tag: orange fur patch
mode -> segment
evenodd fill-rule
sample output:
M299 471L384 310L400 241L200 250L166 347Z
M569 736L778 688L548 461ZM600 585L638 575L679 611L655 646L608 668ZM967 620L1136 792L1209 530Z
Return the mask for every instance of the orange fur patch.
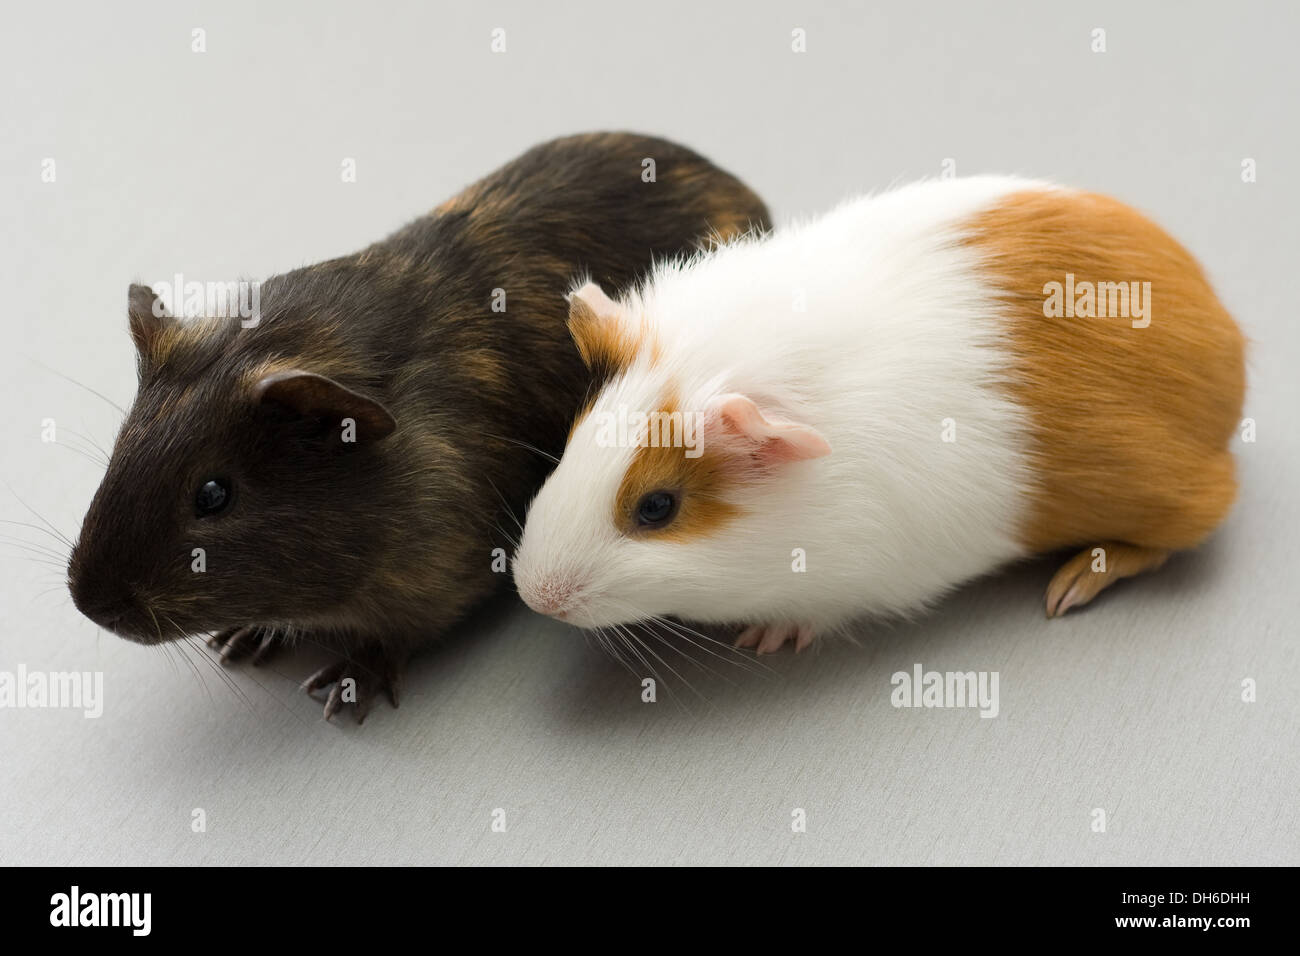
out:
M725 459L705 444L699 457L687 457L685 448L661 443L658 447L649 445L638 448L616 494L613 512L614 525L624 534L649 536L676 541L697 539L712 533L740 514L740 509L724 497L730 481ZM636 516L638 504L645 495L657 491L671 492L678 497L678 512L673 520L661 528L644 528L638 524ZM662 403L658 412L662 415L671 416L681 411L676 397L670 394Z
M730 242L746 234L752 229L754 224L738 210L724 210L709 221L711 230L704 245L723 244Z
M645 321L635 327L621 315L600 315L582 298L575 296L570 301L568 328L583 361L593 375L588 395L570 423L569 439L591 410L602 388L611 380L627 371L640 355L647 354L652 365L661 358L661 344Z
M986 270L1005 293L1008 342L1015 368L1006 386L1012 398L1032 415L1032 459L1038 483L1018 537L1034 553L1103 541L1121 541L1152 548L1182 549L1197 545L1224 519L1235 497L1234 463L1228 446L1240 422L1245 383L1243 335L1218 300L1194 258L1156 224L1114 199L1087 193L1032 191L1017 194L970 220L968 242L986 259ZM1135 329L1127 317L1045 317L1046 284L1065 281L1068 272L1080 282L1150 282L1150 326Z
M598 381L605 381L628 368L647 346L657 355L657 344L645 326L634 328L620 317L599 315L584 301L576 296L571 300L568 327L583 360Z

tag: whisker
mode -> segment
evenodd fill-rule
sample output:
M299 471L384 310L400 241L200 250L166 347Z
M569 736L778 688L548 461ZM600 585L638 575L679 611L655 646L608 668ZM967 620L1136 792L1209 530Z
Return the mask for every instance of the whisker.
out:
M10 524L31 529L53 537L56 541L62 545L67 544L66 540L42 526L33 524L26 522L15 521L7 519L0 519L0 523Z
M523 525L519 519L513 512L509 503L504 496L490 479L486 479L489 485L497 495L506 511L507 515L511 518L519 529L521 536L524 529Z
M486 437L493 438L511 443L533 452L557 465L559 464L559 458L527 442L506 436L495 435L486 433Z
M208 699L210 705L214 703L210 688L204 680L202 674L195 663L185 652L187 645L182 641L170 641L163 645L176 644L178 657L185 663L203 690ZM172 620L164 614L163 617L168 620L177 633L176 637L183 637L183 635Z
M662 657L648 644L639 638L625 627L621 625L616 625L616 629L625 635L628 641L633 642L666 668L669 672L684 684L689 691L707 703L707 699L686 678ZM669 691L674 700L688 710L680 700L672 693L670 685L660 679L661 684Z
M667 635L657 629L656 625L651 622L637 622L634 626L641 628L647 639L652 638L657 639L666 647L677 653L692 665L702 670L707 674L733 686L734 682L724 674L716 670L705 662L692 657L688 652L669 639L669 635L680 638L695 648L700 646L681 635L677 635L670 631Z
M179 669L172 655L172 649L165 643L153 645L159 649L160 654L166 662L173 679L179 679Z
M32 508L5 482L7 488L25 509L44 524L65 544L70 548L75 548L74 543L61 532L50 522Z
M65 442L53 442L54 445L64 448L77 454L97 465L106 466L108 461L102 461L83 449L75 445Z
M17 558L31 564L41 565L54 570L61 570L64 566L60 563L38 557L27 555L16 555L9 555L9 557Z
M151 607L145 604L145 609L149 611L150 615L153 620L160 644L166 642L156 615L154 613Z
M83 433L72 431L73 434L88 443L103 456L106 461L110 458L109 452L96 442L89 433Z
M757 661L752 661L738 649L718 639L694 629L682 622L673 620L659 615L647 614L626 601L619 601L619 605L645 627L651 623L666 628L677 637L718 659L726 662L752 673L766 672L766 674L774 674L773 669ZM711 673L716 673L698 661L688 657L693 663ZM709 645L715 645L725 651L731 656L723 655L712 649Z
M603 629L598 628L595 635L600 642L603 650L612 657L635 679L639 682L643 675L638 674L635 670L603 632ZM592 632L584 630L584 635Z
M195 656L204 663L235 696L249 713L256 713L256 709L251 699L238 684L230 673L217 661L210 656L201 640L194 635L185 635L180 641L189 645L195 652Z
M626 637L614 630L614 634L623 645L654 679L657 685L663 685L671 698L675 697L670 685L664 682L661 676L655 668L632 642L628 641ZM637 675L633 669L634 677L639 681L644 677L644 673ZM629 663L629 669L632 669Z
M773 669L760 661L751 659L739 649L728 643L693 629L679 621L653 615L646 620L667 628L677 636L703 651L720 660L761 676L765 676L777 673ZM729 653L725 655L713 649L710 644L714 645ZM704 644L692 639L692 635L704 642Z
M42 566L61 573L67 569L64 562L51 558L40 553L22 553L17 551L3 556L20 560L29 564Z
M66 555L53 549L42 543L29 541L16 537L5 535L0 535L0 542L4 542L17 545L44 555L61 561L65 559Z
M638 642L649 653L683 683L691 693L707 703L707 698L681 673L653 650L649 643L627 630L628 636Z
M37 364L49 372L75 385L100 398L125 416L126 410L109 398L100 392L71 377L48 366L41 362L37 361Z
M35 594L31 599L33 603L46 595L57 591L61 591L65 589L65 585L61 583L45 589Z
M64 437L54 443L83 452L101 464L108 465L108 455L85 436L69 428L64 427Z

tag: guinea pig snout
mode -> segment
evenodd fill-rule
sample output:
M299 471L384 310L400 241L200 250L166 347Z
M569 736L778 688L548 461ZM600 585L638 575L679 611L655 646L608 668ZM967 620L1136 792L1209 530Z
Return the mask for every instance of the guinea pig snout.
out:
M132 608L129 598L113 599L98 601L84 599L79 601L74 594L74 603L80 612L95 623L109 630L116 631L125 618L130 614Z
M583 589L570 578L548 578L529 587L520 588L521 596L527 605L537 612L562 619L574 608Z
M98 625L116 633L121 633L124 624L136 608L133 592L127 587L109 580L82 572L74 567L69 573L69 590L76 608L85 616Z

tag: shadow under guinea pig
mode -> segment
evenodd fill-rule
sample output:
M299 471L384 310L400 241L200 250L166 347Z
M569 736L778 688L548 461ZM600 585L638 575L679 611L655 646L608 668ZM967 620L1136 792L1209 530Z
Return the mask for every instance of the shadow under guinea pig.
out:
M695 627L720 644L660 631L652 638L639 628L641 643L636 652L621 648L627 667L575 628L538 617L537 638L551 647L550 677L556 679L551 716L571 732L606 734L613 728L633 728L667 721L674 729L687 729L702 720L743 714L757 707L798 710L846 688L871 698L890 697L892 675L921 664L928 670L999 670L1015 651L1017 642L1032 641L1049 650L1054 639L1096 638L1098 618L1123 614L1127 602L1177 603L1181 596L1196 593L1215 576L1221 557L1213 541L1198 551L1175 554L1159 572L1120 582L1090 604L1058 620L1046 619L1042 597L1048 581L1069 554L1051 555L1024 561L956 590L927 613L905 620L865 620L852 626L848 636L819 637L809 649L796 655L789 649L765 656L730 649L731 631ZM655 699L650 707L643 680L654 679ZM1101 639L1123 629L1106 627Z
M362 727L349 720L321 723L317 706L296 685L334 657L333 652L305 642L258 668L234 667L229 675L241 688L245 701L222 709L225 716L294 716L276 723L293 736L343 732L357 739L396 742L423 734L448 706L469 706L457 690L467 681L498 694L526 696L525 705L569 735L607 735L611 730L655 726L687 731L701 721L743 717L756 709L801 712L848 689L863 702L890 696L892 675L918 664L937 670L999 670L1022 640L1043 643L1058 639L1103 639L1117 628L1089 626L1104 617L1122 621L1127 602L1177 603L1187 595L1198 593L1223 570L1224 551L1212 542L1195 552L1175 554L1160 571L1116 584L1087 606L1055 621L1044 618L1043 588L1068 554L1029 560L955 591L928 613L906 620L866 620L853 625L849 636L823 636L797 656L789 649L763 656L732 648L733 630L692 626L696 633L632 628L637 640L600 637L529 611L512 591L504 591L457 625L444 640L417 653L404 676L400 708L378 700ZM645 680L653 680L653 701L649 700Z

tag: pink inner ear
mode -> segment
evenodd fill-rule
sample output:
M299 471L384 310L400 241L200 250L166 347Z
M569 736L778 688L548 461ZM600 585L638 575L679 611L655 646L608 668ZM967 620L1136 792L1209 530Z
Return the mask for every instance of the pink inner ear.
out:
M594 282L589 281L580 288L570 294L570 303L575 298L582 300L595 315L601 318L610 318L618 315L620 310L618 304L608 297L601 287Z
M734 393L719 397L715 408L725 436L739 442L743 453L763 464L776 464L815 459L830 454L831 449L825 438L813 428L789 422L767 418L755 403L746 396Z

